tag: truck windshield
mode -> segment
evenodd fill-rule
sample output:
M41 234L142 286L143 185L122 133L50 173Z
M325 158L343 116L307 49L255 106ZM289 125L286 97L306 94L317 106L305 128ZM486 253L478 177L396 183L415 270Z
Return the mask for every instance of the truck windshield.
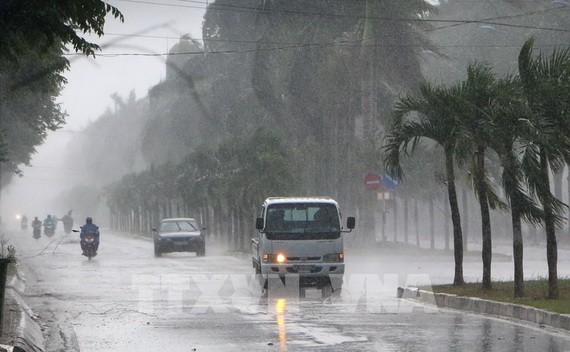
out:
M340 237L340 228L338 212L335 204L317 203L289 203L287 204L278 204L270 205L267 209L265 228L266 235L269 240L306 240L329 239L336 239Z

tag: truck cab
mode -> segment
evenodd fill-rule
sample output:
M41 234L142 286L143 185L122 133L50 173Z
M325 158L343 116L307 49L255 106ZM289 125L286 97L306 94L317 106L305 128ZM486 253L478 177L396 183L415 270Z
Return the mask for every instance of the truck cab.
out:
M266 287L268 278L277 276L283 280L289 275L298 275L300 287L314 286L329 292L340 289L344 272L344 254L343 233L351 231L355 225L355 217L347 218L346 226L342 226L342 218L339 206L335 200L325 197L303 198L282 197L266 199L262 205L260 217L256 219L257 236L252 239L252 265Z

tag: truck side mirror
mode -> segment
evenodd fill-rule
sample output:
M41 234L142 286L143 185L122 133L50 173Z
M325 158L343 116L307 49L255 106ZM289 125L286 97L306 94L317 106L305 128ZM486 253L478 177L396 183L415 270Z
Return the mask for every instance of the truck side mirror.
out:
M347 220L347 228L352 230L353 229L355 228L355 217L348 217Z
M256 218L256 229L258 230L262 230L264 227L264 223L263 218Z

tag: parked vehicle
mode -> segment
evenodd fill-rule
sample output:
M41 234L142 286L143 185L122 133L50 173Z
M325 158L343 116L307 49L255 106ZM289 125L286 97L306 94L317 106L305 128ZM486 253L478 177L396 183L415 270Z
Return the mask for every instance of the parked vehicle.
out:
M337 202L330 198L320 197L318 198L269 198L264 201L261 210L261 216L256 221L256 228L260 232L252 241L252 262L256 272L260 277L264 288L268 288L268 278L278 276L286 285L287 275L298 276L300 288L313 286L322 290L323 297L328 297L333 291L338 290L342 287L344 270L344 263L343 232L350 232L355 226L355 217L347 217L346 229L341 226L341 213Z
M197 256L205 256L206 250L204 232L207 229L204 227L200 227L197 221L192 218L169 218L161 221L158 229L153 229L154 235L154 252L155 256L160 257L163 253L176 252L195 252Z

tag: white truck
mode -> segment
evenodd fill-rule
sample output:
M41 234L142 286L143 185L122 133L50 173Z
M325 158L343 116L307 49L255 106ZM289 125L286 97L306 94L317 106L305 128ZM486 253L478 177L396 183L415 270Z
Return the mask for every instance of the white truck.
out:
M302 293L304 287L315 287L321 289L324 298L342 287L344 269L344 256L343 233L351 231L355 226L355 217L347 217L346 228L342 226L342 218L339 206L336 201L330 198L322 197L307 198L299 197L295 198L287 197L276 198L272 197L265 200L261 209L261 217L256 219L257 237L252 238L252 262L256 272L262 281L263 287L267 289L269 279L278 277L285 285L288 276L296 278Z

